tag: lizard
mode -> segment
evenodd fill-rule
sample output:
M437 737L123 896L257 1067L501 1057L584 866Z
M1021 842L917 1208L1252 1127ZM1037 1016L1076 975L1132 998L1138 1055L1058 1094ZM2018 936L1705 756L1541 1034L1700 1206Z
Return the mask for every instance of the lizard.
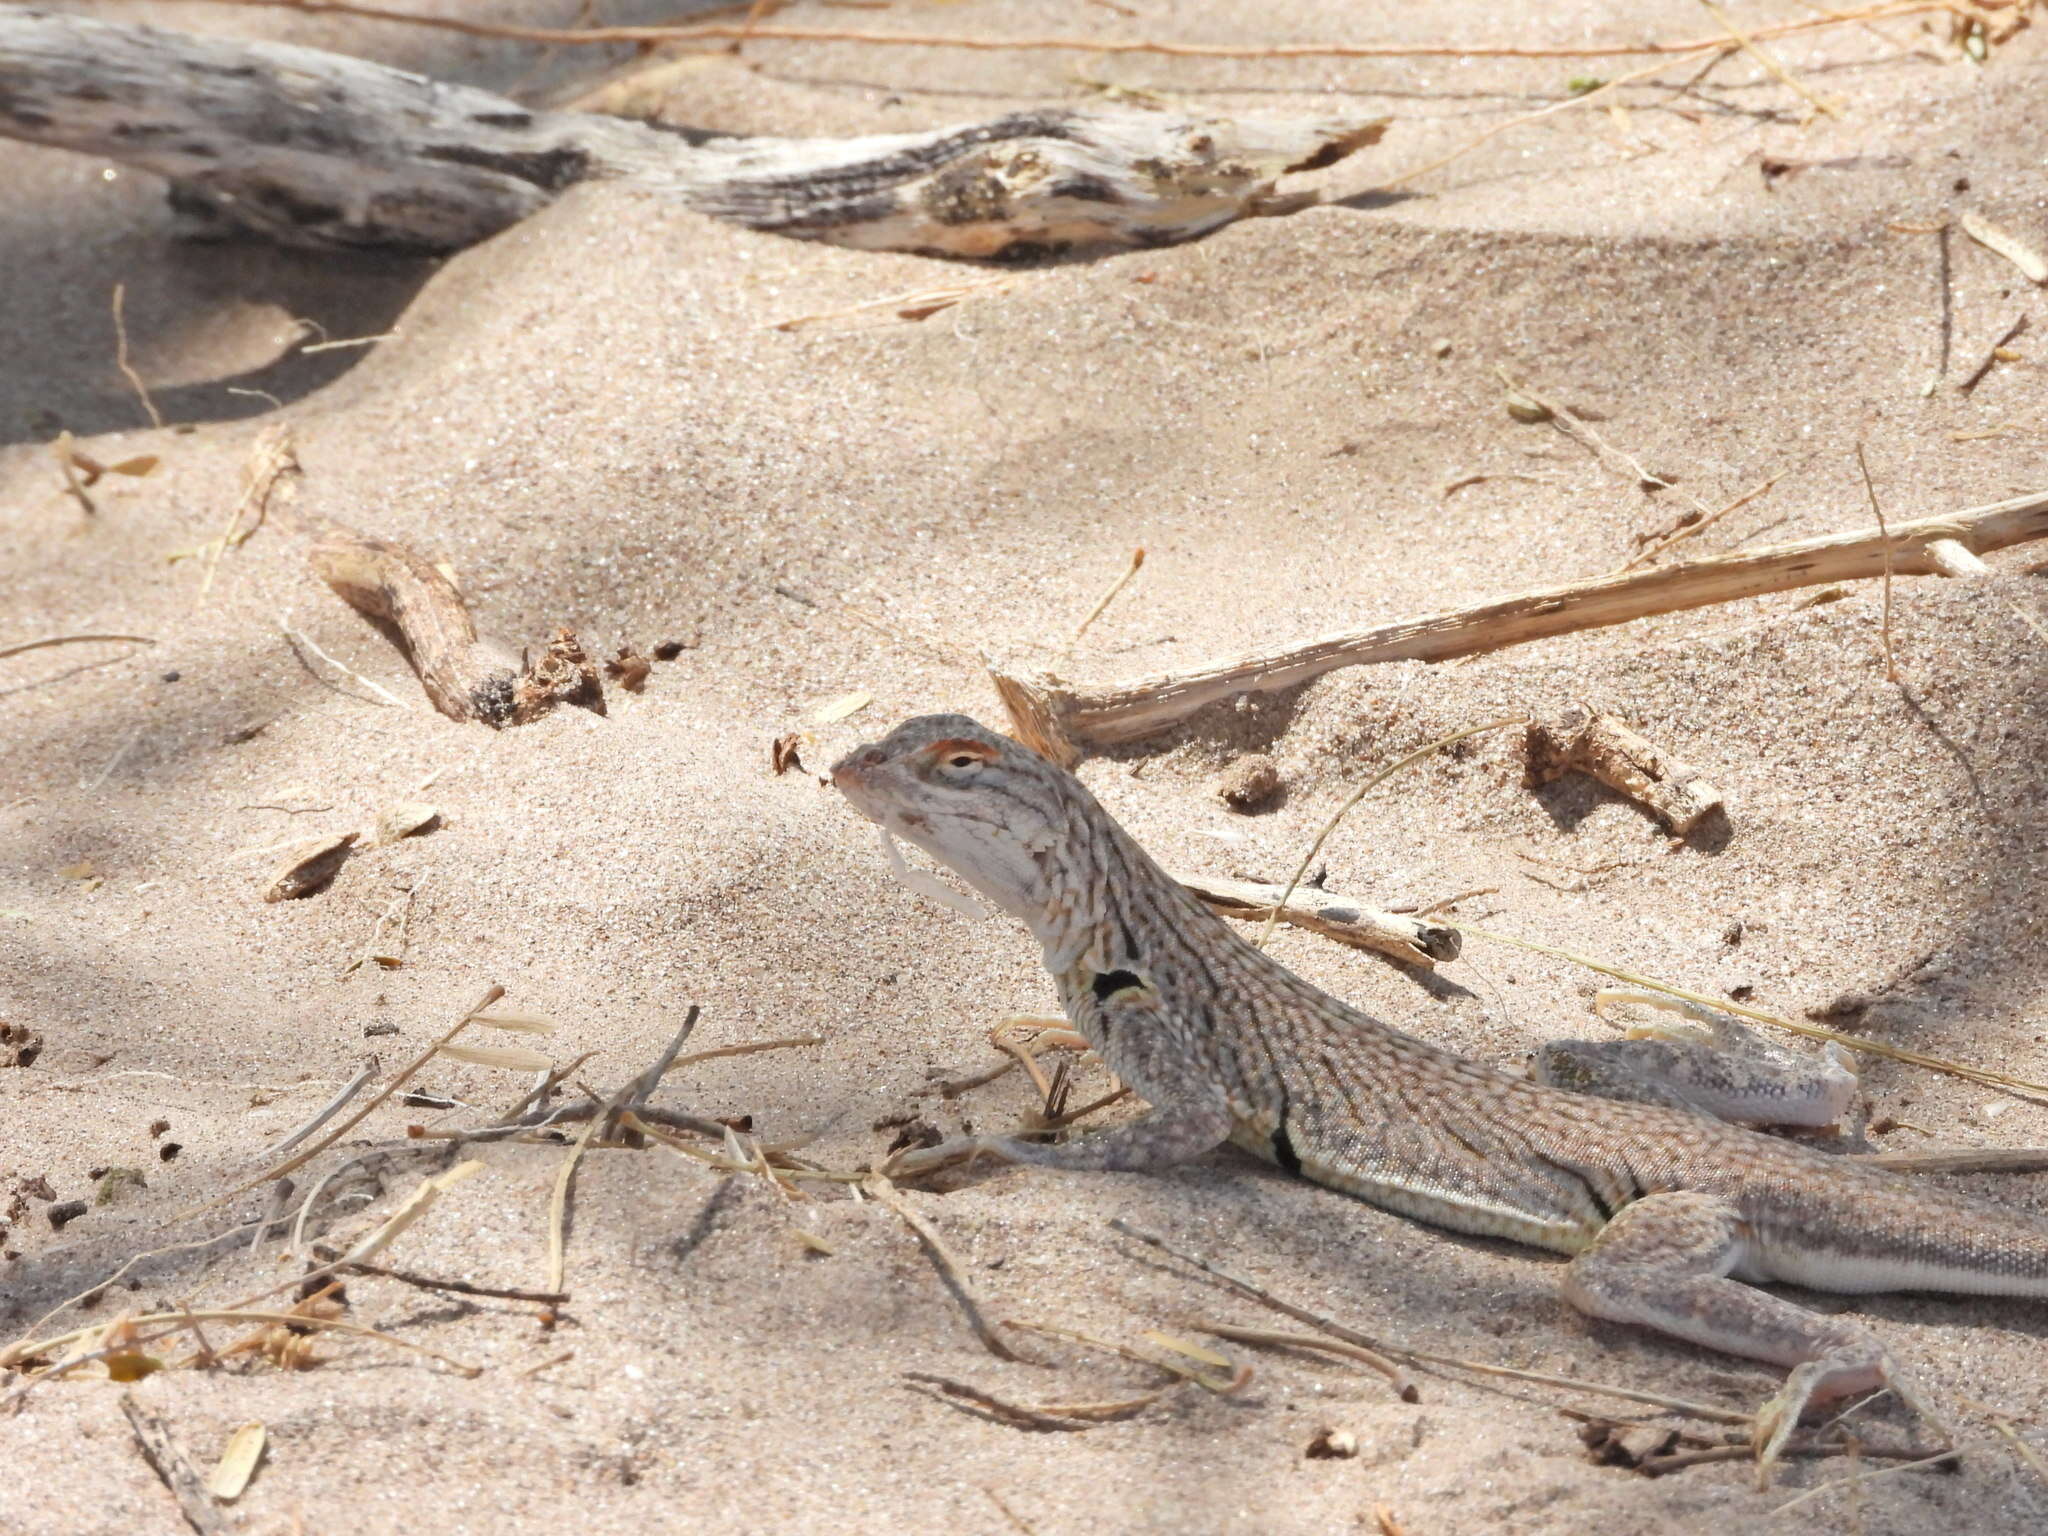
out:
M1512 1074L1408 1035L1316 987L1240 936L1162 869L1066 768L961 714L914 717L835 764L830 781L864 816L923 850L1032 931L1072 1026L1149 1108L1135 1120L1061 1144L976 1135L912 1153L897 1168L911 1174L978 1157L1054 1169L1148 1171L1179 1164L1230 1142L1284 1170L1412 1219L1566 1254L1561 1293L1580 1312L1788 1369L1785 1381L1754 1415L1753 1446L1762 1482L1807 1408L1886 1387L1930 1425L1941 1419L1873 1331L1844 1317L1820 1315L1755 1286L1776 1281L1845 1294L1914 1291L2048 1298L2048 1220L1712 1117L1686 1098L1608 1098Z

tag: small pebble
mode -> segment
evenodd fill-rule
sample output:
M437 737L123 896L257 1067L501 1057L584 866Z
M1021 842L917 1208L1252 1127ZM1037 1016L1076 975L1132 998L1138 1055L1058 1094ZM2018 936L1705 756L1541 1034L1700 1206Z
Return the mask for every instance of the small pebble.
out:
M61 1231L69 1222L85 1214L88 1208L86 1202L79 1200L72 1200L51 1205L46 1212L49 1221L53 1229Z
M1358 1456L1359 1446L1355 1434L1349 1430L1327 1428L1318 1432L1308 1445L1305 1454L1308 1459L1349 1459Z

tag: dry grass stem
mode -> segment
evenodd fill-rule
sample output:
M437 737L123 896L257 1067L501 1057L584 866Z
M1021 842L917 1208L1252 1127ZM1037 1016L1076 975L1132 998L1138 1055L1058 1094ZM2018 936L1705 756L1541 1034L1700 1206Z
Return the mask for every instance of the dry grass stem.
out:
M1511 716L1454 732L1410 753L1373 776L1342 804L1318 833L1298 864L1255 941L1256 947L1263 949L1318 852L1346 815L1376 787L1414 763L1457 741L1511 725L1527 723L1525 716Z
M1712 1422L1746 1425L1753 1421L1750 1414L1580 1378L1522 1370L1426 1351L1373 1338L1343 1324L1280 1297L1262 1287L1121 1218L1112 1218L1109 1225L1123 1234L1166 1253L1282 1313L1368 1351L1393 1355L1418 1363L1444 1366L1484 1375L1584 1391L1652 1405Z
M1879 527L1880 537L1885 540L1881 629L1881 650L1885 665L1886 680L1895 684L1899 682L1891 638L1891 623L1893 599L1893 566L1892 547L1882 511L1868 467L1863 445L1860 439L1856 445L1856 456L1873 515Z
M612 1121L614 1113L627 1098L639 1078L622 1085L584 1125L563 1161L552 1189L548 1211L548 1290L558 1292L564 1289L566 1259L566 1234L568 1202L576 1168L596 1133Z
M402 709L406 707L403 701L381 685L354 670L327 653L307 635L292 628L287 619L279 618L280 631L306 670L318 681L326 683L305 659L300 648L308 650L339 672L374 693L383 703Z
M1144 563L1145 551L1141 546L1134 549L1127 567L1112 583L1076 627L1068 641L1068 650L1077 645L1087 630L1138 573Z
M1320 1351L1354 1360L1385 1376L1393 1386L1401 1402L1419 1402L1419 1392L1405 1370L1398 1363L1374 1350L1347 1341L1311 1334L1244 1327L1204 1319L1195 1325L1205 1332L1237 1342Z
M437 1054L442 1046L451 1042L473 1021L474 1016L505 995L505 989L497 984L488 988L479 1002L467 1011L444 1034L396 1075L363 1107L308 1148L210 1201L181 1214L187 1216L212 1209L262 1184L281 1177L308 1162L365 1119L403 1086Z
M1426 43L1372 43L1220 44L1081 37L1012 37L917 33L882 33L853 29L751 25L745 22L683 25L628 25L561 28L471 20L460 16L411 13L349 0L217 0L224 4L292 9L318 14L338 14L454 31L474 36L553 45L651 44L696 41L772 41L853 43L874 46L955 48L976 51L1065 51L1096 55L1149 54L1173 57L1240 59L1472 57L1569 59L1691 53L1730 46L1722 36L1677 40L1644 40L1632 43L1531 45L1455 39ZM1749 38L1765 40L1928 13L1971 14L1954 0L1893 0L1887 3L1751 28Z
M1834 105L1823 99L1786 70L1776 59L1758 46L1752 35L1744 33L1714 0L1701 0L1702 5L1725 29L1730 37L1771 76L1809 102L1819 114L1838 119L1841 115Z
M1780 470L1753 488L1713 511L1681 524L1645 547L1621 567L1622 572L1628 572L1650 563L1678 544L1692 539L1736 511L1768 493L1788 471Z
M969 1321L970 1327L990 1353L1006 1361L1024 1360L1002 1337L999 1330L989 1322L979 1296L965 1273L932 1224L904 1200L890 1180L877 1169L861 1185L867 1193L901 1218L925 1247L946 1288Z
M1861 1484L1955 1460L1963 1454L1960 1449L1951 1449L1871 1472L1858 1471L1852 1477L1822 1482L1771 1510L1772 1516L1781 1516L1822 1495L1853 1484Z
M493 1299L554 1305L565 1303L571 1298L567 1292L529 1290L516 1288L487 1286L459 1280L423 1275L410 1271L389 1268L353 1260L344 1260L343 1265L349 1272L388 1279L420 1289Z
M116 339L116 357L117 367L131 385L148 416L153 429L161 430L164 425L163 419L140 376L130 361L128 339L124 320L125 284L116 283L112 289L111 307Z
M669 1070L705 1061L824 1044L825 1037L821 1035L807 1035L799 1037L787 1037L729 1045L692 1053L676 1058L670 1065Z
M1841 1044L1846 1048L2020 1093L2048 1097L2048 1083L2037 1082L1917 1052L1751 1008L1728 999L1710 997L1564 949L1466 924L1460 930L1466 935L1543 954L1577 964L1635 986L1650 989L1706 1007L1777 1027L1806 1037Z
M1116 1402L1035 1407L1015 1403L970 1384L930 1373L910 1372L903 1378L939 1401L965 1402L985 1410L991 1417L1017 1427L1048 1432L1074 1432L1131 1417L1164 1397L1171 1387Z
M154 638L134 635L102 633L83 633L79 634L53 635L0 647L0 660L41 649L77 643L128 642L149 646L159 643Z
M344 1107L374 1076L379 1066L378 1057L371 1055L365 1059L355 1075L323 1106L308 1119L261 1154L266 1160L282 1157L323 1125Z
M1661 58L1653 64L1622 75L1580 95L1569 96L1541 109L1506 120L1487 129L1450 152L1375 185L1374 191L1392 190L1451 164L1497 137L1514 129L1556 114L1583 107L1622 87L1639 82L1677 63L1682 64L1711 55L1722 55L1733 51L1732 46L1716 41L1686 51L1686 56L1678 59Z
M1177 1360L1169 1359L1063 1326L1011 1320L1006 1327L1079 1343L1117 1356L1128 1361L1161 1370L1220 1396L1231 1396L1248 1385L1253 1375L1250 1367L1150 1329L1145 1336L1154 1343L1172 1351L1228 1371L1228 1377L1217 1378Z

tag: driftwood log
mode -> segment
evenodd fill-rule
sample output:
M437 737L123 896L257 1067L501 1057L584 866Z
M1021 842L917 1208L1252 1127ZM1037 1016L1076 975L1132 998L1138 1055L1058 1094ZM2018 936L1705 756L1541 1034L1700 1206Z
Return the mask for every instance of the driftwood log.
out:
M1354 947L1372 950L1426 970L1458 958L1463 938L1457 928L1407 915L1379 912L1333 893L1298 884L1280 910L1280 920ZM1218 914L1245 921L1266 921L1283 895L1283 887L1262 883L1209 877L1176 872L1173 878Z
M1896 574L1976 574L1964 558L2048 537L2048 492L2038 492L1948 515L1892 524L1888 538L1876 532L1843 532L1650 570L1572 582L1428 616L1325 636L1179 673L1103 685L1072 683L1045 672L991 669L990 675L1019 739L1066 765L1076 762L1083 750L1142 739L1176 726L1209 705L1244 694L1289 689L1346 666L1401 660L1440 661L1651 616L1805 587Z
M1355 118L1241 120L1182 114L1042 109L932 132L831 140L727 139L704 142L649 124L582 113L533 110L503 96L316 49L176 32L8 7L0 10L0 135L112 159L166 177L176 206L206 222L298 246L448 253L499 233L580 182L612 181L678 199L695 210L750 227L859 247L986 257L1093 244L1160 245L1193 238L1241 217L1292 212L1317 198L1274 191L1280 174L1328 165L1379 139L1386 121Z

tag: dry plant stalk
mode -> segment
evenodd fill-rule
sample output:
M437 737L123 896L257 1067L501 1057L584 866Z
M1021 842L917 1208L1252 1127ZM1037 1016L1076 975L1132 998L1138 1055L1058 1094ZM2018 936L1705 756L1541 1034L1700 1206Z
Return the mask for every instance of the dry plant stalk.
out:
M503 231L583 181L617 182L748 227L858 247L982 257L1075 245L1156 245L1194 238L1239 218L1291 212L1317 199L1275 191L1280 175L1320 168L1378 141L1386 122L1356 118L1241 120L1225 116L1041 109L935 131L837 140L691 139L649 124L581 113L534 110L506 97L315 49L177 32L11 8L0 9L0 134L115 160L169 178L183 211L276 241L309 247L451 252Z
M892 1182L876 1169L860 1187L902 1219L926 1249L947 1290L965 1316L973 1332L993 1356L1006 1361L1019 1361L1023 1359L1002 1337L1000 1332L988 1319L980 1297L963 1269L945 1244L935 1227L900 1196Z
M1890 535L1848 531L1637 572L1591 578L1362 630L1343 632L1222 661L1195 670L1114 684L1073 684L1049 673L989 670L1018 738L1065 765L1077 761L1083 749L1143 739L1177 725L1207 706L1244 694L1289 689L1343 667L1397 660L1441 661L1656 615L1806 587L1879 577L1889 563L1899 574L1929 574L1938 569L1926 546L1950 539L1979 554L2048 537L2048 492L2038 492L1940 517L1892 524Z
M1724 809L1720 792L1700 771L1656 745L1611 715L1597 715L1581 704L1555 716L1530 722L1525 737L1527 776L1532 785L1548 784L1572 770L1586 773L1608 787L1640 803L1681 838L1688 836L1707 818Z
M657 44L698 40L836 42L878 46L944 48L978 51L1062 51L1104 55L1149 54L1173 57L1236 59L1477 57L1569 59L1691 53L1724 45L1726 36L1600 44L1528 44L1454 39L1425 43L1328 43L1244 44L1077 37L1009 37L966 34L884 33L852 29L757 25L752 14L745 22L653 25L601 25L560 28L401 11L351 0L218 0L224 4L284 8L319 14L339 14L454 31L467 35L550 45ZM1750 28L1748 38L1762 40L1933 12L1969 17L1975 13L1955 0L1890 0L1884 3Z
M1426 921L1420 917L1377 911L1323 889L1297 888L1282 906L1282 886L1173 872L1172 877L1220 915L1246 921L1269 921L1278 905L1278 919L1355 948L1368 949L1424 969L1456 959L1462 946L1456 927Z

